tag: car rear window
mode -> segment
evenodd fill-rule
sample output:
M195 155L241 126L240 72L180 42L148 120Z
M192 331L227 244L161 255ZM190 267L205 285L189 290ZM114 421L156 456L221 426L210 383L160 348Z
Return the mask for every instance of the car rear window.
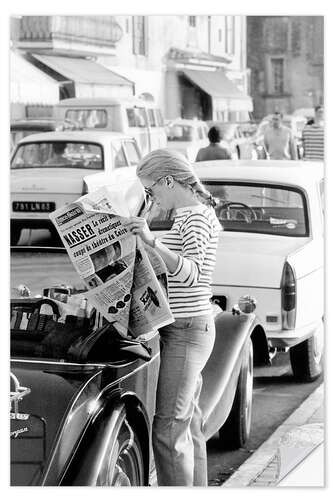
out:
M108 127L107 118L107 113L105 109L99 109L71 109L66 111L65 118L77 122L80 128L89 129L102 129ZM113 116L116 111L114 106L114 112L112 112L112 107L110 107L109 116L110 116L111 124L114 120Z
M102 147L97 144L84 142L51 141L53 142L33 142L20 145L17 150L11 162L11 169L34 168L80 168L98 170L104 169L104 164Z
M234 183L204 182L206 187L216 199L217 205L215 209L218 218L225 231L269 234L293 237L304 237L309 235L308 213L305 196L302 191L290 187L265 184ZM157 204L153 203L147 217L151 230L167 230L171 228L174 216L174 211L161 209Z

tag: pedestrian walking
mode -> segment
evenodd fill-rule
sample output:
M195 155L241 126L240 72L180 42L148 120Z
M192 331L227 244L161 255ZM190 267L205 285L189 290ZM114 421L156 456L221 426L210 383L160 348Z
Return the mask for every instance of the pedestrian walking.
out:
M315 109L315 115L314 119L312 123L308 123L304 128L302 134L302 139L303 143L304 153L303 159L313 161L324 160L324 110L323 106L317 106Z
M292 132L289 128L282 125L283 114L277 111L273 115L270 125L266 129L264 135L264 144L270 159L275 160L297 160L297 150L294 138Z
M203 161L216 160L220 159L222 160L231 159L231 154L228 148L221 147L220 143L222 139L222 135L220 129L214 126L210 128L208 134L208 138L210 142L209 146L199 149L198 154L197 152L196 162Z
M153 423L153 446L158 482L158 486L207 486L207 459L205 438L202 432L202 417L199 403L202 381L201 373L212 351L215 339L215 325L210 301L212 273L215 264L218 236L221 229L213 207L215 203L213 198L200 182L187 159L178 152L165 149L152 152L142 159L137 168L137 174L147 193L163 210L175 209L175 217L172 229L161 238L156 238L150 231L145 218L130 217L128 226L133 233L139 235L146 244L154 247L164 261L168 270L169 304L175 319L173 323L160 329L161 358L156 400L156 411Z

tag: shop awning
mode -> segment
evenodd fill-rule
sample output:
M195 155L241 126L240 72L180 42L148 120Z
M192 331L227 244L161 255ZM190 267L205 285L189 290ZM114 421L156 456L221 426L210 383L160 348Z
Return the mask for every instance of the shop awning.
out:
M22 56L15 52L11 51L10 56L10 97L11 103L20 103L30 105L53 105L59 102L59 86L57 82L23 58Z
M83 58L66 57L47 55L33 54L33 57L43 65L42 67L48 68L63 76L65 80L73 81L75 84L76 97L126 97L133 96L134 92L134 83L113 71L108 69L94 61Z
M194 84L199 87L213 98L213 103L215 108L223 110L236 111L253 111L253 105L251 97L243 93L236 87L235 83L226 76L224 72L219 70L213 71L190 70L184 69L183 72L186 77Z

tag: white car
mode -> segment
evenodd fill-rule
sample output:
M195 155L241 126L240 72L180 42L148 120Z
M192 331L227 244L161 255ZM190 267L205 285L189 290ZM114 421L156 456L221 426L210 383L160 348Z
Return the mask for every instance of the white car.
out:
M177 119L168 123L166 127L167 133L167 148L179 151L191 162L195 161L197 154L200 149L209 145L208 135L208 127L205 122L198 120Z
M230 309L240 296L250 295L257 300L257 312L264 328L253 339L255 357L261 357L266 339L273 355L277 350L290 352L290 360L294 375L301 380L314 380L321 372L321 361L323 345L324 287L324 265L323 166L319 163L295 161L284 162L265 160L240 161L226 160L195 163L195 171L217 200L216 212L224 230L221 234L213 280L214 300L224 308ZM168 229L171 225L173 214L153 205L149 218L150 227L154 230L161 231Z
M111 171L121 177L126 170L134 170L141 157L140 151L134 138L120 133L103 131L64 131L35 134L21 140L15 149L11 159L11 245L18 243L22 228L46 228L53 229L49 219L49 213L60 207L73 201L84 194L103 185L107 185L111 182L110 177Z

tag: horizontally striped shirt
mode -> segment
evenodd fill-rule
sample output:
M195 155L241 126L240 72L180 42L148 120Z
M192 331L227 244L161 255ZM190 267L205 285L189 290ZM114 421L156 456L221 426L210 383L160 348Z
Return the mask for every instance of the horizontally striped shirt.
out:
M211 290L212 273L216 263L216 252L219 234L222 229L213 208L202 205L197 205L177 209L172 229L161 238L161 242L171 250L179 255L179 261L175 273L168 273L169 301L171 310L175 318L200 316L211 312L211 306L210 299L212 295Z
M321 125L314 124L310 125L304 127L302 135L304 151L304 160L324 160L324 129Z

